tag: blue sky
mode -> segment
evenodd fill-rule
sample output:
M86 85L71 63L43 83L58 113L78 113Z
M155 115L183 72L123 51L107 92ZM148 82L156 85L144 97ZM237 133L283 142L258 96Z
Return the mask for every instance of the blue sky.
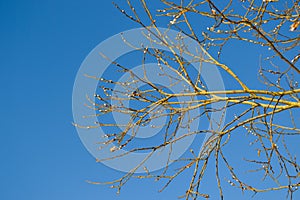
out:
M158 200L175 199L184 192L183 186L189 182L185 177L188 173L183 175L162 194L156 193L161 184L154 184L154 180L132 180L122 190L120 195L116 196L116 190L111 189L107 186L91 185L86 183L85 180L103 181L118 177L122 174L96 162L82 144L72 123L72 89L76 74L83 60L94 47L107 38L122 31L138 26L122 16L113 6L109 0L92 0L84 1L58 0L46 1L30 0L26 1L16 0L2 1L0 3L0 16L1 29L0 33L1 75L1 138L0 199L11 200L21 199L28 200L62 200L69 199L76 200L117 199L122 200L133 199ZM224 62L229 62L235 59L236 66L245 65L244 71L240 75L241 79L251 77L256 78L257 71L246 67L248 64L243 62L244 53L239 53L243 47L236 45L234 54L228 54ZM241 192L228 189L229 196L237 196L229 199L241 199ZM205 190L213 190L208 185L213 185L209 180ZM271 193L269 197L275 200L279 198ZM258 63L258 56L250 50L248 56L252 52ZM256 86L258 81L252 81L251 85Z

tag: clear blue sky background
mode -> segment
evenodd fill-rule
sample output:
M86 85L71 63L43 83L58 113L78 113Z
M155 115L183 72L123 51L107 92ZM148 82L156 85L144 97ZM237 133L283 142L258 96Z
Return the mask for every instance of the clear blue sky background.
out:
M162 194L157 193L160 185L155 185L153 180L145 180L140 182L133 180L122 190L121 195L116 196L115 191L107 186L98 186L87 184L84 180L109 180L122 174L96 162L94 158L86 151L79 138L75 129L72 125L72 112L71 101L73 84L78 68L85 57L98 43L115 34L128 29L138 27L120 14L112 5L110 0L73 0L30 0L26 1L16 0L0 0L0 32L1 106L1 136L0 199L7 200L63 200L70 199L75 200L118 199L123 200L132 199L158 200L174 199L183 193L188 180L183 176L166 191ZM243 64L245 67L240 76L246 80L250 77L256 78L256 69L247 68L243 61L244 54L238 49L243 47L236 46L235 53L227 56L225 62L231 62L234 58L237 66ZM243 199L240 191L229 190L229 199ZM271 193L268 197L274 199L280 199ZM258 63L258 55L253 54ZM253 80L253 86L258 82ZM210 190L207 185L206 191Z

